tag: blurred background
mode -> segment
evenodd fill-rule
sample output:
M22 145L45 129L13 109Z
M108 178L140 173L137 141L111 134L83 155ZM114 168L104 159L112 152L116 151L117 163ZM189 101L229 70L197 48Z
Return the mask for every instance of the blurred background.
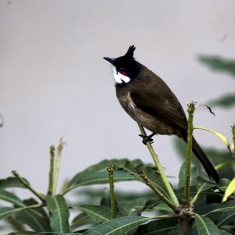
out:
M198 60L199 55L220 56L226 59L234 59L235 51L235 2L231 0L224 1L216 0L180 1L128 0L111 1L105 0L93 1L89 0L65 1L29 1L25 0L11 1L1 0L0 8L0 111L4 118L4 125L0 130L0 178L11 176L11 170L16 169L18 173L29 180L32 186L43 193L47 191L49 164L49 146L58 144L60 138L67 143L62 155L59 184L72 177L78 172L104 159L121 158L140 158L147 163L152 161L147 149L141 142L138 126L122 109L117 100L110 66L102 57L117 57L125 54L130 45L136 45L135 58L157 74L166 82L178 98L186 112L188 102L193 101L200 103L206 103L227 93L234 92L235 84L233 79L226 73L212 71ZM194 124L218 131L226 136L231 142L232 136L230 126L235 123L234 106L229 109L224 109L211 105L216 117L210 114L206 108L200 108L196 111ZM174 137L164 136L155 136L153 145L168 175L177 177L182 161L174 145ZM222 141L213 134L195 130L195 137L201 145L211 148L227 150ZM132 181L128 190L138 190Z

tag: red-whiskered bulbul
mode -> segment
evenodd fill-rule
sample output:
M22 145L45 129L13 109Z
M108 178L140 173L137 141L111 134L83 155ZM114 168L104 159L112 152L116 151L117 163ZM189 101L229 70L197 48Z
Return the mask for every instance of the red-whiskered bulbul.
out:
M174 94L163 80L146 67L135 60L133 56L135 48L134 46L130 46L126 54L123 56L116 58L103 57L104 59L111 63L114 79L115 80L116 94L118 100L123 108L135 121L149 130L153 133L142 141L146 144L148 140L152 141L151 137L156 134L167 135L175 135L187 142L187 134L188 122L184 111L180 103ZM202 164L209 177L218 182L220 178L219 177L211 162L198 144L194 138L193 139L192 150Z

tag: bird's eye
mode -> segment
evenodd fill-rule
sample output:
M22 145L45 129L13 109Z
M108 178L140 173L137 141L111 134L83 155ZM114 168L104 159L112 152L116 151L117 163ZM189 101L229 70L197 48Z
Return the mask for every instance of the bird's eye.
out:
M123 76L127 76L127 73L122 69L124 68L120 68L119 71L119 73L123 75Z

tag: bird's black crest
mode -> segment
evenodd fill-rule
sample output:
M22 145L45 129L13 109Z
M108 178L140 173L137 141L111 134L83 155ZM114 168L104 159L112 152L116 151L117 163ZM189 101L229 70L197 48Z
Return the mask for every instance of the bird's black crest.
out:
M134 52L136 48L133 44L132 46L130 46L128 50L124 56L129 59L134 59L132 60L136 59L133 57L134 53Z

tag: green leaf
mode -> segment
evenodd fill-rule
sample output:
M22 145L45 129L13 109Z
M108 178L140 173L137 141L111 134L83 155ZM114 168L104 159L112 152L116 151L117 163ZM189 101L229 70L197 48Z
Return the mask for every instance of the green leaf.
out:
M94 234L103 235L119 235L124 234L133 229L137 227L141 224L146 222L151 219L149 218L138 216L125 216L127 217L123 217L112 220L108 222L106 222L91 229L84 233L86 235L96 235Z
M15 177L9 177L5 179L0 179L0 188L9 188L16 187L25 188L24 184ZM27 182L28 182L25 178L24 180Z
M217 171L225 167L230 165L234 165L235 163L234 161L227 161L225 162L224 162L220 164L215 166L215 168Z
M216 56L200 55L199 57L199 61L206 65L213 70L218 71L224 72L229 74L235 77L235 61L233 60L223 59L222 57Z
M178 178L179 176L178 188L180 189L184 187L185 185L185 162L184 162L181 167L180 170L179 174ZM197 169L194 165L191 164L190 166L191 170L190 179L190 184L191 186L195 186L195 183L196 179L199 175L199 173Z
M196 182L196 187L198 190L201 189L201 191L205 191L212 188L216 186L216 183L211 181L207 176L206 176L201 175L197 177Z
M110 194L108 190L106 189L105 188L104 193L101 199L100 204L102 206L106 206L104 207L110 208Z
M154 206L154 211L157 211L166 213L171 214L175 212L166 204L164 203L159 203L155 208Z
M117 168L127 172L132 175L138 180L144 183L145 183L138 173L138 171L144 171L147 177L156 188L170 200L171 200L167 192L164 184L157 170L150 168L146 168L141 165L137 165L137 166L134 165L130 162L128 160L124 166L116 166Z
M212 133L216 135L221 138L221 139L224 143L228 149L231 155L232 155L230 144L228 140L225 136L220 133L213 130L210 130L210 129L198 126L194 126L193 128L195 129L199 129L207 131Z
M111 213L109 208L103 206L95 205L82 205L84 206L75 207L75 208L80 210L84 212L89 216L96 222L106 222L110 220L111 218Z
M208 101L208 104L215 107L222 107L227 108L235 105L235 94L233 93L229 93L231 94L226 94L221 97L217 99L215 99Z
M0 220L7 217L17 213L23 209L26 209L24 208L19 208L5 207L1 207L0 210Z
M19 232L14 232L7 234L10 235L36 235L36 233L35 232L27 231L23 231ZM39 234L41 235L41 233Z
M81 178L74 184L67 189L68 190L70 190L80 186L94 185L101 184L107 184L109 181L109 179L107 171L102 171L98 172L95 172ZM114 173L114 182L125 181L135 180L135 178L129 174L125 172L119 170L115 170Z
M199 235L219 235L221 234L219 229L216 226L209 218L195 214L195 222L197 230Z
M25 207L25 205L18 197L11 193L1 188L0 189L0 199L11 203L17 206L24 207Z
M87 168L83 171L78 173L70 180L68 184L68 189L65 191L67 191L71 188L75 188L72 186L78 183L76 182L79 182L81 178L85 177L90 174L96 172L97 172L104 169L110 165L124 165L127 160L128 162L128 159L112 159L108 160L104 160L100 162L97 164L91 166ZM141 164L142 162L142 161L138 159L134 159L136 160L131 161L137 164Z
M70 227L68 222L69 216L69 212L68 207L62 195L56 195L54 196L48 196L47 199L47 208L51 215L50 216L50 221L51 227L53 232L66 233L70 232Z
M219 208L220 208L221 204L217 203L212 203L200 208L195 208L195 212L198 214L206 216L210 219L215 222L219 217L221 214L222 213L216 210Z
M227 179L224 178L220 180L217 186L220 190L224 192L224 190L225 192L227 188L231 181Z
M130 216L139 215L137 210L134 208L130 206L121 206L119 210L117 216L118 217Z
M139 227L136 232L135 235L156 235L154 234L160 235L164 235L169 234L174 227L178 224L178 220L176 219L164 219L160 220L155 220L143 225L139 226Z
M152 209L157 205L160 203L160 199L151 199L147 201L146 200L145 206L144 204L143 208L140 208L142 209L138 211L138 215L139 215L144 211L147 209Z
M231 194L235 192L235 179L233 179L229 184L225 192L222 202L225 202Z
M222 212L222 214L216 222L217 226L220 227L224 226L225 225L229 225L227 224L231 223L235 221L235 208L234 206L234 210L225 211L223 214Z
M84 225L92 224L95 222L91 219L92 218L85 213L83 212L79 214L72 220L71 227L73 229L77 228Z
M215 211L216 212L226 211L233 210L235 209L235 201L233 200L229 201L225 203L221 204L220 205Z
M23 210L16 214L15 216L17 220L22 222L22 223L27 225L32 228L35 232L51 232L51 229L48 217L43 208L32 208L34 209ZM30 198L32 199L24 200L24 204L28 206L29 207L38 204L38 202L34 199Z

